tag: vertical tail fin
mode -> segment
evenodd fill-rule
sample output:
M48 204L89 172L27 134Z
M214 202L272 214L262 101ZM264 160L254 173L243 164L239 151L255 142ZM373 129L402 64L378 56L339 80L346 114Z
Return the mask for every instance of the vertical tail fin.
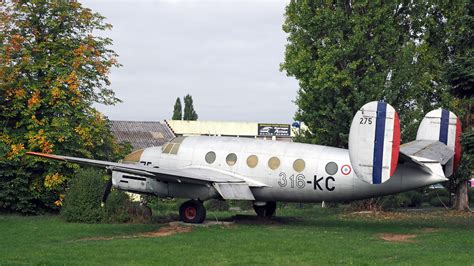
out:
M445 176L450 177L458 167L461 157L461 146L460 142L461 138L461 123L458 117L453 113L448 110L439 108L441 109L433 110L426 114L421 122L417 132L416 140L437 140L448 146L454 153L453 158L446 163L444 168Z
M350 130L349 139L349 151L351 163L358 178L366 182L373 184L379 184L383 183L391 177L395 172L398 162L400 143L400 125L398 115L392 106L382 101L374 101L366 104L357 112L353 119Z

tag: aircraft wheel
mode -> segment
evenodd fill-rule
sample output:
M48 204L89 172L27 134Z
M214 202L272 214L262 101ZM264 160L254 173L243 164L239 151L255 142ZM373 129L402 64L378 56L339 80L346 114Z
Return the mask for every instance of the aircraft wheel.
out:
M267 216L265 217L270 217L274 216L276 209L277 204L276 203L275 201L269 201L271 202L267 202L266 206L265 204L266 211L265 215Z
M202 202L197 200L190 200L185 202L181 205L179 210L180 220L186 223L201 223L204 221L206 216L206 212L204 206Z
M256 213L258 217L265 217L266 210L265 206L263 206L253 205L254 210Z
M258 217L265 217L269 218L273 216L275 214L276 206L276 202L272 201L270 201L266 203L266 205L261 206L257 205L253 205L253 207Z

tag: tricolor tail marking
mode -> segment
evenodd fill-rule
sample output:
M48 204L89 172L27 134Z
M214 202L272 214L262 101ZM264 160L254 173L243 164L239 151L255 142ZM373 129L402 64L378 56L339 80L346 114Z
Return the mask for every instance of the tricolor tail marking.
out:
M374 156L373 154L373 172L372 176L373 180L373 184L378 184L382 183L382 173L383 157L384 141L385 133L386 113L387 105L384 101L379 101L377 105L377 113L375 131Z
M392 147L391 164L390 172L390 176L393 176L396 170L398 162L400 145L400 126L399 117L397 112L395 112L394 115L393 139Z
M446 146L448 143L448 137L449 119L449 111L445 109L442 109L442 111L440 125L439 141L445 144Z

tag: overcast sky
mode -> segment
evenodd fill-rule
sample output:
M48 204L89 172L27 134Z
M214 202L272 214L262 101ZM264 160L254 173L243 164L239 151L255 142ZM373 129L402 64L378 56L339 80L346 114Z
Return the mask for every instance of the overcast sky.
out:
M194 106L201 120L268 122L291 123L296 109L294 101L298 87L296 80L279 71L279 64L283 62L286 34L282 31L283 15L287 1L174 1L81 1L84 6L102 14L114 28L106 34L114 40L113 48L119 55L119 62L124 66L111 71L112 88L123 102L114 106L97 106L100 111L113 120L162 120L171 118L174 103L177 97L181 97L188 93L193 96Z

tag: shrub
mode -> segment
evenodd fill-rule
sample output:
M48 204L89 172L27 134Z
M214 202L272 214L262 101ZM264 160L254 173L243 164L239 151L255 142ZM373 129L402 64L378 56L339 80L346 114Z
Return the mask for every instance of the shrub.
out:
M436 207L443 207L443 202L447 207L449 203L449 198L446 196L441 196L440 194L439 198L435 196L436 197L431 198L429 202L431 206Z
M131 218L128 211L131 205L127 194L121 191L111 191L104 208L101 206L103 193L105 188L105 184L110 177L104 174L104 172L96 169L88 168L83 168L78 171L74 177L69 181L63 205L60 214L68 222L96 223L101 222L128 222Z
M131 206L128 195L122 191L113 190L109 195L106 202L105 206L104 221L109 222L115 222L122 223L130 221L131 218L129 214L128 210Z
M65 197L63 205L61 209L61 215L66 221L71 222L96 223L101 221L104 217L104 211L101 205L101 201L104 188L106 181L103 172L89 168L79 169L74 178L68 181L68 188L65 194Z

